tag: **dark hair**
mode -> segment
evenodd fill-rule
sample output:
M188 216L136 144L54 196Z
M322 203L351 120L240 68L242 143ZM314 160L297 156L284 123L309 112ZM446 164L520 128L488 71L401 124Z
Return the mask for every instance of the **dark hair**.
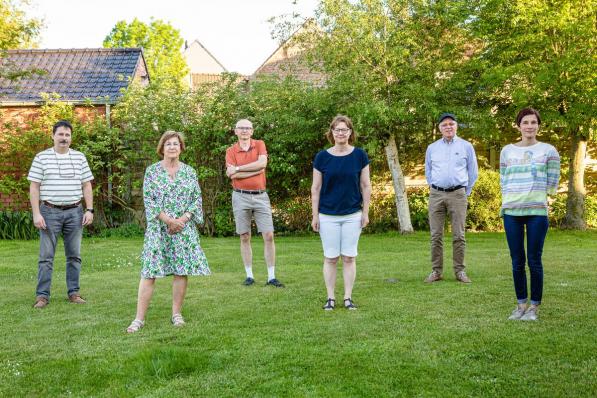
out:
M531 115L535 115L537 119L539 125L541 124L541 120L540 115L538 111L534 109L529 107L530 108L525 108L521 110L518 114L516 118L516 124L519 128L522 120L525 116Z
M72 134L73 129L71 123L66 120L60 120L54 124L52 134L54 135L59 127L63 127L68 128L71 132Z
M342 115L337 115L332 121L330 125L329 129L326 133L326 137L331 144L335 143L333 136L332 130L340 123L345 123L347 127L352 131L348 139L348 143L352 145L356 139L356 134L353 129L353 125L351 120L348 116Z
M164 156L164 148L166 141L172 138L177 138L179 142L181 153L186 149L185 143L185 139L183 133L174 131L172 130L168 130L162 134L157 146L156 151L159 156L163 158Z

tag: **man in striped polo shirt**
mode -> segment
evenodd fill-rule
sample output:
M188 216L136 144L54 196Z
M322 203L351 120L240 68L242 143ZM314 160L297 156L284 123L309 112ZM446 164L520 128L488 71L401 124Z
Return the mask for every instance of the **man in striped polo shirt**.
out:
M93 177L84 154L70 148L72 137L72 127L69 122L62 120L54 124L52 136L55 146L37 154L34 159L28 175L30 183L30 198L34 224L40 231L40 250L38 266L38 280L34 308L42 308L48 305L49 301L54 258L58 237L63 236L66 260L66 281L69 301L73 303L84 304L85 300L79 295L79 277L81 266L80 248L83 226L91 224L93 220L93 198L91 181ZM85 201L85 211L81 205L82 196Z

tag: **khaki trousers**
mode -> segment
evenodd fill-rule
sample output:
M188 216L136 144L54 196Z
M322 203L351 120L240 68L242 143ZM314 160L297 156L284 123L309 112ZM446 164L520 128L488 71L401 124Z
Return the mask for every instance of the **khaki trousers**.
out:
M467 208L467 196L464 188L451 192L442 192L430 187L429 206L428 204L431 239L431 260L433 270L441 274L443 271L443 236L446 216L449 215L451 222L453 254L453 264L454 272L457 273L465 269L464 259L466 242L465 239L465 224Z

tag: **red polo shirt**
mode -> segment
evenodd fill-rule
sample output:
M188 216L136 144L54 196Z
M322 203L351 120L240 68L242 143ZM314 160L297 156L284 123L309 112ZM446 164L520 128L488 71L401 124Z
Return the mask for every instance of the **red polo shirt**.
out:
M251 163L257 161L260 155L267 155L266 147L263 141L251 139L249 148L246 151L241 149L239 142L226 149L226 163L230 165L239 166ZM266 181L265 170L261 173L254 176L242 179L232 179L232 185L234 189L253 190L266 190Z

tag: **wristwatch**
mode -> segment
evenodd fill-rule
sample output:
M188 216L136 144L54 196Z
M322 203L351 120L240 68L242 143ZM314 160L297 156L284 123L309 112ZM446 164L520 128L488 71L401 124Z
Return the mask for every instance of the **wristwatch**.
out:
M88 212L92 213L92 214L94 213L94 209L92 208L86 208L85 211Z

